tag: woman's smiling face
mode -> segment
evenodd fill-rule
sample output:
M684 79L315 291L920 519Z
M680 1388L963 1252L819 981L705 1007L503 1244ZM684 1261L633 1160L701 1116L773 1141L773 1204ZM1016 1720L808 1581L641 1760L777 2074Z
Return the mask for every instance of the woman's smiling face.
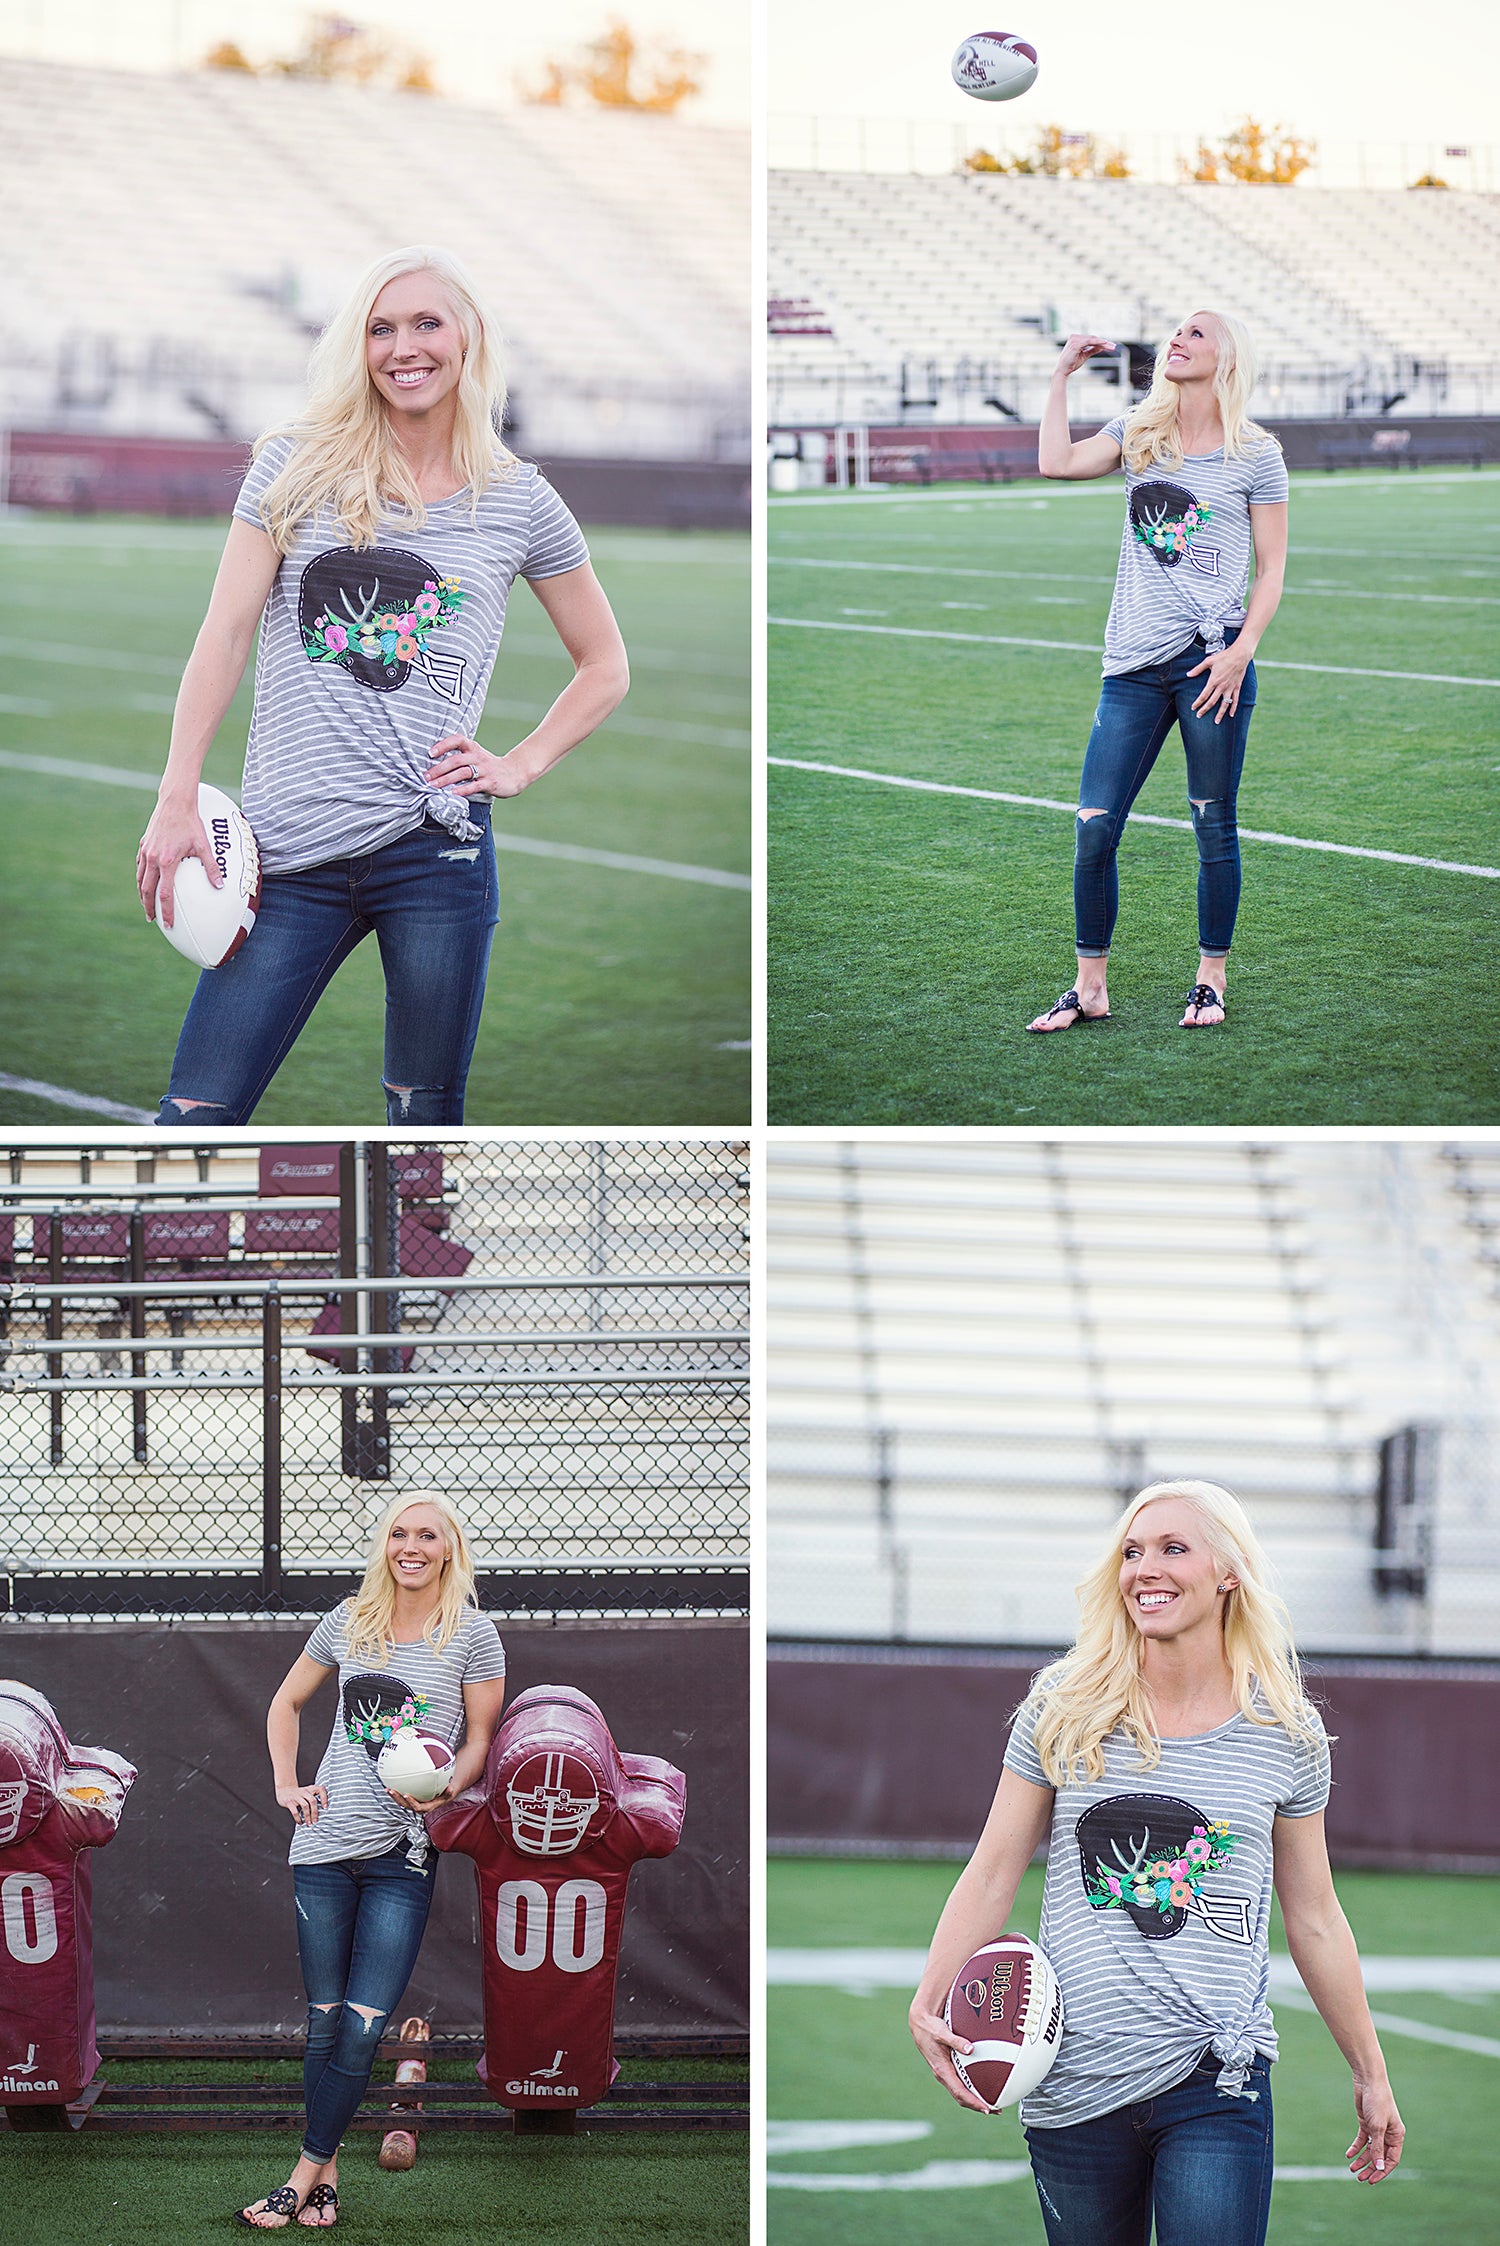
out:
M392 1524L387 1537L386 1553L389 1572L398 1589L437 1589L448 1554L447 1537L441 1517L433 1506L415 1503L405 1508Z
M1200 1515L1182 1499L1162 1498L1140 1507L1122 1541L1119 1583L1122 1598L1141 1635L1154 1640L1174 1639L1218 1614L1220 1606L1219 1584L1234 1585L1233 1574L1221 1575L1208 1544Z
M400 276L386 284L376 299L366 325L366 357L371 379L387 408L403 415L424 414L456 393L466 348L455 310L439 278L426 270Z
M1191 316L1180 325L1169 345L1164 371L1168 381L1212 380L1217 369L1220 346L1219 325L1210 313Z

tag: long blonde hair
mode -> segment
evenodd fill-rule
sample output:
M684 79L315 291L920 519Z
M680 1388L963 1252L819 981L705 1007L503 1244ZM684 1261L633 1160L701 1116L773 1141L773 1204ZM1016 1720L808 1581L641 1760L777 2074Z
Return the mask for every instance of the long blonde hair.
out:
M386 1544L394 1523L407 1508L421 1503L440 1515L449 1549L441 1574L437 1609L424 1627L423 1637L437 1651L447 1646L459 1630L468 1611L477 1611L473 1562L463 1525L449 1498L437 1491L407 1491L389 1500L372 1535L367 1565L359 1591L344 1606L348 1657L383 1663L389 1659L394 1637L396 1586L386 1559Z
M1208 1482L1186 1479L1157 1482L1142 1490L1122 1516L1097 1564L1078 1587L1081 1616L1077 1640L1070 1652L1038 1674L1032 1691L1041 1703L1035 1730L1035 1749L1054 1787L1105 1775L1103 1741L1119 1729L1138 1746L1143 1771L1156 1767L1161 1750L1144 1678L1144 1642L1119 1589L1122 1541L1139 1511L1158 1499L1178 1499L1198 1515L1219 1575L1233 1574L1238 1585L1227 1593L1222 1617L1223 1644L1240 1710L1250 1722L1264 1727L1281 1726L1295 1742L1315 1743L1320 1732L1305 1692L1287 1608L1270 1586L1268 1564L1241 1505L1226 1489Z
M1215 322L1220 333L1213 391L1223 426L1225 459L1240 457L1276 439L1248 418L1247 407L1258 373L1258 356L1246 327L1230 315L1210 310L1204 315ZM1178 426L1179 386L1167 379L1165 370L1172 339L1170 335L1158 349L1150 391L1128 414L1121 446L1126 467L1138 474L1152 464L1181 467L1184 457Z
M499 326L482 306L467 271L449 251L414 244L374 260L316 342L311 358L309 395L301 415L263 433L254 446L256 458L275 438L290 437L295 450L260 498L261 518L279 551L288 552L300 522L325 505L355 548L374 545L382 516L392 501L405 509L412 531L425 522L425 508L368 368L365 341L371 310L387 283L411 273L432 272L450 298L465 348L457 392L452 465L469 487L471 519L476 520L480 496L490 484L514 474L516 462L499 437L506 395Z

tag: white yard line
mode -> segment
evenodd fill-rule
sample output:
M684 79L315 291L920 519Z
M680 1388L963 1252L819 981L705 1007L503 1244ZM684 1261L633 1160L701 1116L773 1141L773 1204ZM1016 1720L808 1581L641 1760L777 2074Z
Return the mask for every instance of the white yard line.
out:
M1097 657L1102 651L1097 643L1077 643L1022 636L970 633L956 630L853 623L841 620L794 618L770 614L768 623L788 628L848 632L954 642L972 645L1020 646L1045 650L1088 653ZM1421 673L1380 668L1258 659L1258 668L1389 679L1425 683L1446 683L1487 688L1500 687L1500 677Z
M0 1072L0 1089L22 1093L56 1105L129 1123L152 1124L157 1120L154 1112L9 1073Z
M769 765L875 783L917 792L940 794L1063 812L1076 819L1078 806L1072 802L927 780L774 755L767 758ZM1240 838L1312 851L1500 880L1500 868L1450 861L1368 847L1291 836L1268 830L1255 830L1239 827ZM1191 832L1191 821L1131 811L1130 821Z
M970 579L1114 586L1115 576L900 562L853 560L772 554L768 558L772 565L820 570L949 577ZM1500 606L1500 596L1386 592L1325 585L1285 586L1285 596L1365 599L1410 603Z
M610 869L648 874L719 887L748 890L754 885L747 874L527 837L491 829L497 850L599 865ZM120 768L0 751L0 768L30 771L67 780L117 785L156 793L158 780L146 773Z

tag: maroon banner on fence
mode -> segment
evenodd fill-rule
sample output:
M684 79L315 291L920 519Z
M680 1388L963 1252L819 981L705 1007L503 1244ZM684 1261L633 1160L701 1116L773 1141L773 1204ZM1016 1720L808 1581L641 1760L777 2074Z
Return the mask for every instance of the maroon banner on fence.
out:
M263 1146L259 1158L259 1188L262 1199L291 1194L303 1197L325 1195L337 1197L340 1190L339 1170L341 1148L337 1145Z
M147 1259L217 1257L227 1256L230 1242L230 1212L225 1208L175 1211L146 1211L143 1220L144 1251Z

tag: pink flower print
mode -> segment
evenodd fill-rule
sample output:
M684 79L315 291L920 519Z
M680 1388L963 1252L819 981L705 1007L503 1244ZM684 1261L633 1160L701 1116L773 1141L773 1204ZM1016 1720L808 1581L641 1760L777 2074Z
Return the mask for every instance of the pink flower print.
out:
M342 625L331 623L326 626L324 634L326 644L333 652L343 652L348 646L348 634Z
M416 619L413 613L408 613L396 617L396 628L402 635L409 635L415 627Z
M1119 1897L1123 1891L1120 1879L1113 1874L1105 1873L1105 1881L1109 1893L1114 1896Z
M429 621L439 613L441 604L433 588L429 587L425 592L417 597L413 604L413 609L416 616Z
M1183 1882L1174 1882L1170 1889L1170 1901L1176 1907L1183 1907L1189 1905L1195 1900L1192 1888Z
M1186 1846L1185 1857L1189 1865L1200 1866L1207 1864L1211 1854L1210 1844L1200 1831Z
M421 653L420 642L409 636L402 636L397 639L395 652L400 660L410 661Z
M1180 1859L1170 1863L1168 1867L1168 1876L1175 1881L1180 1881L1188 1877L1189 1867L1185 1860Z

